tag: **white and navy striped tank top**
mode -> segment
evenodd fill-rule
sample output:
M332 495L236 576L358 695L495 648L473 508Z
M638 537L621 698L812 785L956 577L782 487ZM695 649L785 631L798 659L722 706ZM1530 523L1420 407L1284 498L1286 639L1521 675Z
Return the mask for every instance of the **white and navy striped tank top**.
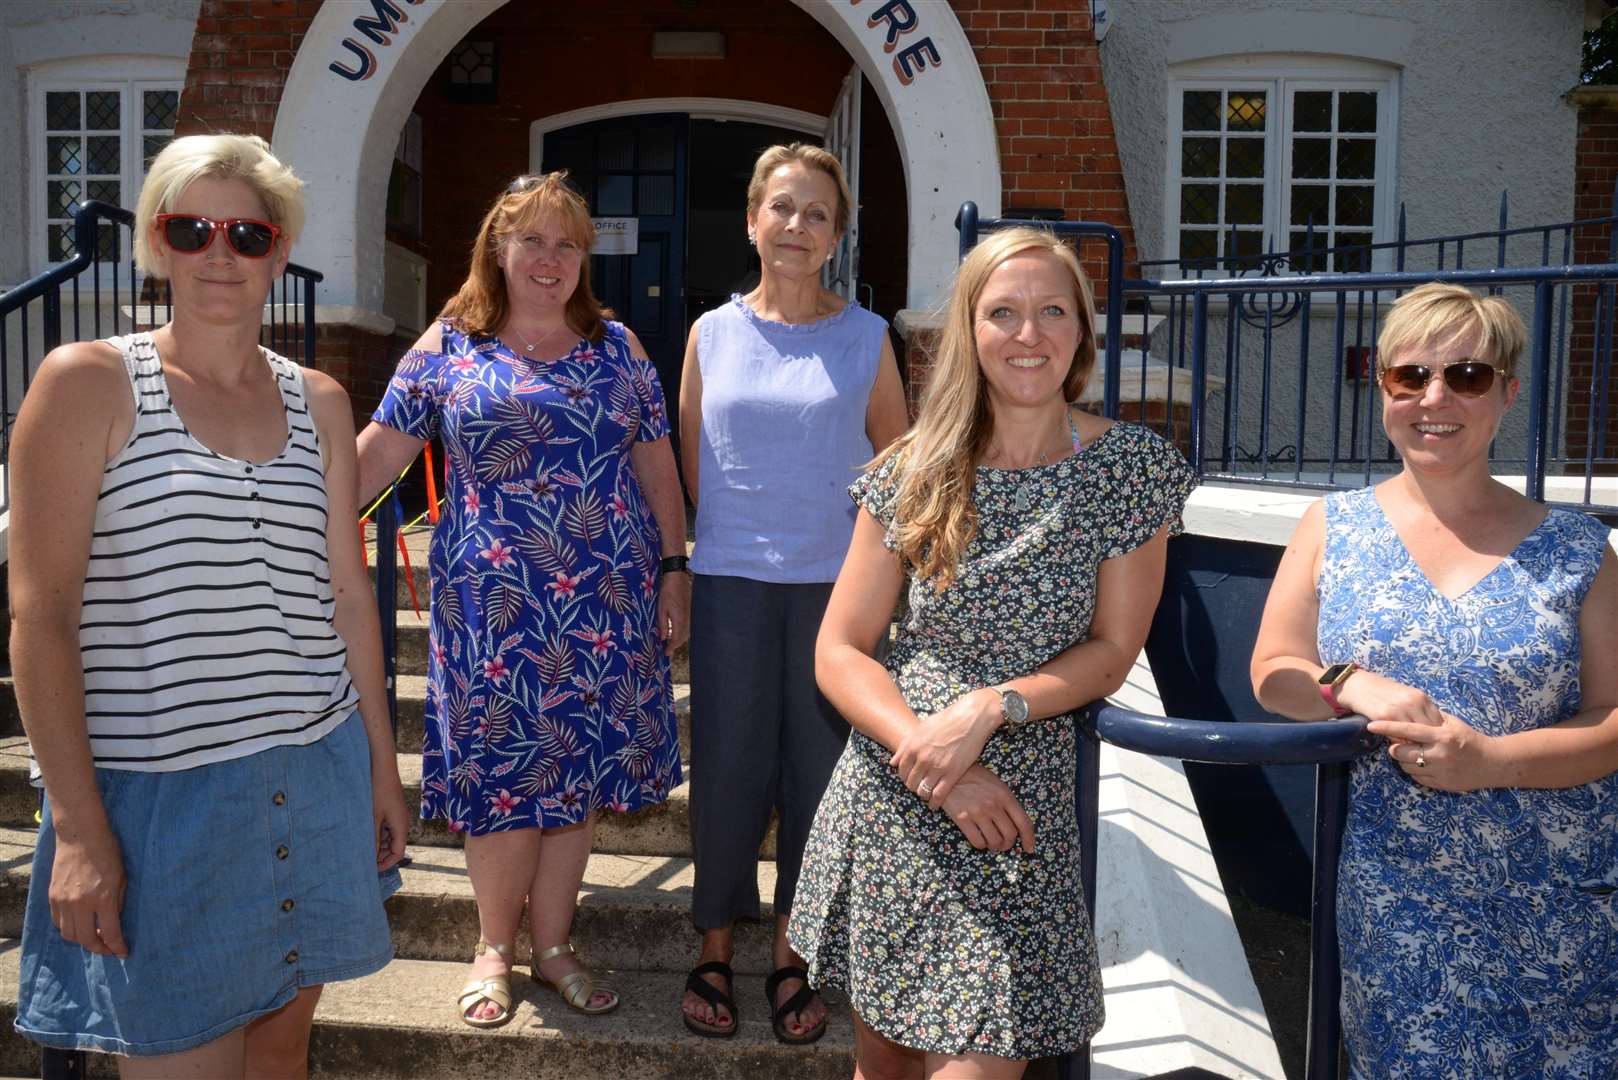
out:
M174 407L151 334L110 339L122 353L135 395L136 415L129 441L104 470L84 588L80 632L89 738L96 767L168 772L248 755L275 745L315 743L347 717L358 700L346 669L346 648L333 626L334 603L327 558L324 474L317 436L305 399L302 369L283 357L264 351L277 379L288 423L288 440L280 454L263 465L225 457L206 448L187 431Z

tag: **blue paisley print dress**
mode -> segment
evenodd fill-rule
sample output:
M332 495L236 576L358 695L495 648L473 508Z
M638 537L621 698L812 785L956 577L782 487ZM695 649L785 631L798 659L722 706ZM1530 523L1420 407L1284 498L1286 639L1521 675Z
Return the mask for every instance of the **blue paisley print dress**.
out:
M1007 784L1034 824L1035 852L976 850L943 810L932 810L899 780L885 748L857 730L852 734L815 817L789 924L789 941L808 961L811 984L844 988L863 1023L902 1046L943 1054L978 1053L1021 1059L1058 1055L1081 1047L1103 1023L1101 975L1082 890L1075 799L1076 735L1073 715L1061 715L992 734L979 761ZM951 585L940 594L929 583L910 581L908 612L885 664L909 707L920 715L935 712L967 692L1027 674L1089 635L1100 563L1138 548L1166 524L1176 531L1194 478L1175 449L1141 426L1117 423L1076 456L1025 470L978 469L973 491L979 526ZM897 472L892 458L851 485L851 495L892 534Z
M1343 980L1342 1008L1352 1075L1363 1080L1506 1078L1588 1080L1618 1075L1618 775L1564 790L1497 789L1455 794L1416 785L1384 752L1363 757L1352 767L1350 812L1340 864L1338 911ZM1601 563L1608 530L1588 515L1557 509L1487 576L1455 600L1438 593L1410 556L1369 489L1327 497L1325 548L1319 580L1318 654L1325 664L1349 661L1424 691L1442 709L1491 737L1558 724L1581 709L1579 609Z
M596 808L626 811L664 800L681 779L669 662L655 633L660 535L631 467L630 448L669 434L662 389L652 364L632 356L624 327L612 322L600 343L581 340L563 357L549 362L524 359L497 339L464 335L445 323L440 353L412 351L401 360L373 420L420 439L441 436L445 447L445 509L430 546L431 610L421 815L474 835L510 829L572 825Z

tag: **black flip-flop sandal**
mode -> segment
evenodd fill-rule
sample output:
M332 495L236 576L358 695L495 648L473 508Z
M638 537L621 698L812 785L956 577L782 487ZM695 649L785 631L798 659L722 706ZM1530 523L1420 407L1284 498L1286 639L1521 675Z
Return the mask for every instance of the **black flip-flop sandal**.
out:
M791 1033L784 1021L786 1014L800 1013L818 994L809 984L807 973L802 967L788 966L778 969L766 978L765 989L767 1001L772 1012L772 1026L778 1042L789 1045L806 1045L817 1041L824 1035L826 1028L826 1017L822 1018L813 1028L799 1034ZM804 985L778 1008L774 1005L779 984L788 979L800 979Z
M715 987L701 976L708 974L719 974L724 978L729 989L734 989L734 979L731 967L726 963L715 961L699 965L690 972L685 987L688 992L694 993L716 1009L722 1007L728 1011L730 1019L728 1027L702 1021L681 1010L686 1027L696 1035L706 1038L730 1038L735 1036L739 1023L736 1006L730 994Z

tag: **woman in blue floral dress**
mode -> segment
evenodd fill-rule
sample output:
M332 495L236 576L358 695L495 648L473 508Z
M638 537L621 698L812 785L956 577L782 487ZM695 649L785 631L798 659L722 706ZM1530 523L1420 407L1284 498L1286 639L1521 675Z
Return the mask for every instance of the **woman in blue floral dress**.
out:
M1378 345L1385 431L1403 459L1403 472L1373 488L1332 495L1308 510L1277 571L1253 659L1254 688L1266 707L1301 720L1359 712L1389 741L1387 752L1355 762L1337 900L1346 1040L1353 1076L1366 1079L1618 1077L1618 635L1618 569L1605 526L1584 513L1547 509L1490 478L1488 448L1519 390L1512 373L1526 337L1520 320L1504 299L1477 297L1459 286L1436 284L1414 290L1394 305Z
M534 944L533 976L581 1012L598 1013L617 1007L617 994L597 985L572 954L568 938L596 810L628 811L663 801L681 778L668 656L686 637L690 577L684 570L685 519L659 377L632 332L609 318L590 292L586 256L594 234L585 205L558 173L516 180L487 213L478 234L468 279L434 325L402 360L360 444L362 495L378 491L433 437L444 440L446 505L431 544L432 599L421 813L467 835L467 865L479 908L481 940L457 1011L472 1026L497 1026L512 1015L508 975L517 924L527 903Z

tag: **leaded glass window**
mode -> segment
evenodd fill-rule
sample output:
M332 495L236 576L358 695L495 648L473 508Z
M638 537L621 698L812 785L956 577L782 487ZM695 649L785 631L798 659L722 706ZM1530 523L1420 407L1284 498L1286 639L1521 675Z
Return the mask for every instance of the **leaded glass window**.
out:
M1369 245L1384 231L1391 198L1391 151L1394 135L1393 80L1366 78L1305 78L1303 74L1253 79L1248 75L1218 76L1205 67L1171 83L1169 242L1185 270L1242 270L1257 266L1260 253L1319 249L1320 254L1294 256L1289 268L1300 271L1372 269ZM1349 249L1325 255L1333 247Z
M180 86L132 81L119 84L42 85L37 96L40 171L35 173L41 203L37 211L43 224L44 262L61 262L76 254L72 219L84 202L93 200L131 209L151 161L173 136L178 114ZM128 258L121 230L109 224L97 229L97 256L105 262Z

